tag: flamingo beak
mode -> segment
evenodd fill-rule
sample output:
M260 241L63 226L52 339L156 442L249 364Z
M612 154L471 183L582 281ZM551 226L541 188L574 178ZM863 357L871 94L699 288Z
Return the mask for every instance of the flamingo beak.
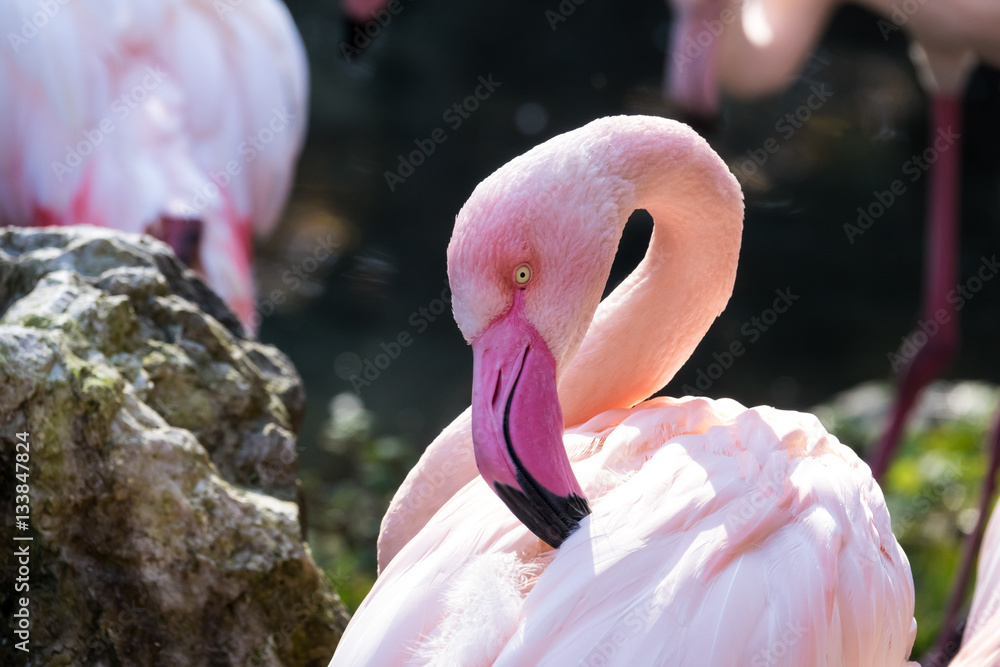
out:
M523 316L523 293L519 292L510 311L473 340L474 368L472 411L472 429L476 462L481 475L516 517L537 536L553 547L559 547L591 510L571 469L563 442L563 420L557 394L555 360L539 334Z

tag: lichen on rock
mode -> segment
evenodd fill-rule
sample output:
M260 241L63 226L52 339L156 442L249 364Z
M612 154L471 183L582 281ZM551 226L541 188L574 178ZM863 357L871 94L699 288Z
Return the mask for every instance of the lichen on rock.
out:
M301 423L305 395L299 377L281 352L249 338L218 296L178 263L166 245L152 239L95 228L0 229L0 458L3 506L13 508L16 432L30 433L30 565L31 665L326 665L346 622L346 614L302 539L296 482L296 433ZM0 603L4 618L10 618L15 606L11 550L5 548ZM16 639L9 629L0 638L0 664L14 664ZM12 544L10 521L3 521L0 542Z

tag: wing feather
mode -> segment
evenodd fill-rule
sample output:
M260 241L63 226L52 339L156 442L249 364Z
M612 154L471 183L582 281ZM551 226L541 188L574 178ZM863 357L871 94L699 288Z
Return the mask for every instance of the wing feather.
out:
M885 503L864 462L824 431L813 416L764 408L747 410L733 401L655 399L630 410L613 411L566 433L566 442L575 473L591 502L593 512L557 551L549 550L516 521L478 476L453 495L389 563L349 627L332 664L425 664L427 640L448 615L464 613L442 601L456 599L450 586L481 559L511 553L541 573L524 587L518 628L496 654L495 665L807 665L904 665L914 638L912 577L904 554L892 535ZM395 638L375 646L375 636Z

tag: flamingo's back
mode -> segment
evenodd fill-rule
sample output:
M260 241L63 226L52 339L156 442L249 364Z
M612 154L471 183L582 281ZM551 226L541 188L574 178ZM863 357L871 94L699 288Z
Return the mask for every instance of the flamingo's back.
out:
M905 555L894 539L885 502L866 465L822 428L814 416L765 408L746 409L731 400L657 398L632 409L607 412L566 433L565 441L574 469L594 512L558 550L552 551L524 528L478 477L452 496L387 566L348 629L332 664L594 665L905 665L915 635L913 582Z

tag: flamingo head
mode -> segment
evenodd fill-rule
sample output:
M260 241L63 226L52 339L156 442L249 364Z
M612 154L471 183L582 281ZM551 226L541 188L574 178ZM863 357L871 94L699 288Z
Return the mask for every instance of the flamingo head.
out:
M562 438L564 427L556 380L579 346L597 308L622 229L607 221L620 219L615 190L631 187L619 178L604 176L593 160L561 160L558 155L569 150L602 150L596 146L566 146L570 134L555 138L512 161L481 183L459 214L447 254L455 319L474 352L472 431L477 466L483 478L522 523L548 544L557 548L591 511L570 466ZM609 196L593 195L602 188Z

